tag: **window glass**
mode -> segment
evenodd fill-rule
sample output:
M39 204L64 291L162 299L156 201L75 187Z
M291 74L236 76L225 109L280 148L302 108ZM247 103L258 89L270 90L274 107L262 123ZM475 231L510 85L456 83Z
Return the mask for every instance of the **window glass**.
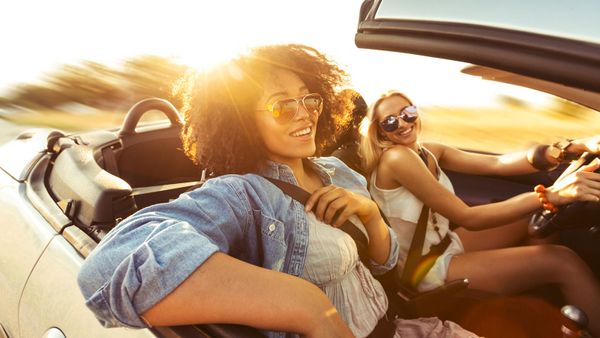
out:
M431 0L411 1L403 0L387 1L383 0L376 14L377 19L386 18L409 19L456 22L491 25L504 28L525 30L545 34L561 36L600 43L600 21L597 17L597 13L600 13L600 2L593 0L558 1L530 0L526 1L518 0L494 1L468 0L448 1Z
M525 149L536 143L550 144L564 138L577 138L600 134L600 114L596 111L554 96L549 96L545 101L531 100L529 96L518 96L499 94L496 99L496 105L473 106L429 105L422 107L423 117L422 140L435 141L467 149L487 152L500 153Z
M463 72L466 67L474 67L466 63L392 52L374 51L364 51L364 60L350 65L349 69L358 91L363 94L369 104L375 101L380 94L389 89L396 89L409 96L422 114L423 121L422 140L439 142L470 150L498 153L523 150L536 143L552 143L564 138L575 138L600 134L600 113L594 110L560 97L520 86L491 80L486 80L479 76L470 75ZM365 72L380 74L376 81L368 80ZM600 103L600 96L592 97L598 106Z

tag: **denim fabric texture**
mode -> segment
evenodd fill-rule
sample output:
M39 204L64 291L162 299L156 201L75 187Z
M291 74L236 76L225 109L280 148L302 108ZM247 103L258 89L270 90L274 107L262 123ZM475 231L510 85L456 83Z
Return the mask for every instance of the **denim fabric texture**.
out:
M105 327L124 326L142 328L148 326L138 316L170 293L215 252L222 252L249 263L300 277L304 268L309 234L306 214L303 205L286 195L275 186L258 174L226 175L211 179L199 188L183 194L172 202L154 205L139 211L123 221L106 235L85 261L79 273L78 282L88 306ZM369 197L364 177L351 170L337 158L323 157L308 160L326 185L333 184ZM289 166L270 161L260 174L295 184L296 180ZM391 254L384 266L371 262L369 267L373 274L381 274L395 266L398 255L398 246L395 232L391 231ZM285 337L283 332L265 332L271 337ZM260 244L263 249L263 257L258 257Z

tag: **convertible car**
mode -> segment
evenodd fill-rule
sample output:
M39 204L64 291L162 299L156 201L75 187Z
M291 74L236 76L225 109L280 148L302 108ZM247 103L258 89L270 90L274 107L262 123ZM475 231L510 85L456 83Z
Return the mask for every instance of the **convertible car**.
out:
M0 332L0 337L261 337L259 330L237 326L215 325L160 327L143 330L103 328L85 306L76 282L76 275L84 259L108 231L133 212L149 205L168 201L205 180L202 169L192 164L183 154L179 137L181 119L176 109L166 100L148 98L129 109L121 128L70 134L59 130L39 129L22 132L15 139L0 146ZM415 1L367 0L361 5L355 42L358 48L373 50L371 62L376 63L377 49L390 58L389 51L427 56L430 62L453 60L462 66L459 75L471 79L491 80L550 94L586 118L571 117L570 124L591 135L600 131L593 121L600 107L600 25L594 15L600 11L600 5L590 1L571 2L566 10L545 2L480 2L464 0L454 1L451 7L432 1ZM561 209L557 216L539 215L532 221L531 234L542 236L560 230L562 240L577 251L600 277L599 209L596 203L576 203ZM488 177L449 173L459 197L472 205L501 200L533 188L536 183L550 184L565 170L571 170L592 158L586 155L567 168L562 167L554 171L515 177ZM138 123L143 115L150 110L162 111L167 118L164 122ZM467 117L473 125L489 116L484 113ZM463 149L475 151L491 151L458 144ZM545 20L531 20L531 16L542 14ZM552 118L542 114L538 119ZM452 132L452 124L445 128ZM561 336L557 325L556 336Z

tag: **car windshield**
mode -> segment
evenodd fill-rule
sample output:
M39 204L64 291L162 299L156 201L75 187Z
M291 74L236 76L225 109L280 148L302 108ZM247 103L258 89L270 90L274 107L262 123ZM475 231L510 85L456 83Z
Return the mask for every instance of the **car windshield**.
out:
M521 1L517 0L501 1L462 0L449 2L443 2L432 0L414 1L400 0L398 1L383 1L377 12L376 19L400 19L456 22L476 24L482 24L504 28L515 29L585 41L600 42L600 22L597 18L597 14L600 10L600 5L597 1L589 0L582 0L570 1L566 10L563 2L556 2L539 0Z
M382 62L370 62L368 69L381 74L378 82L372 83L356 76L354 81L366 97L368 102L373 102L381 92L387 89L397 89L407 94L424 114L423 139L450 144L466 149L488 152L499 153L525 149L535 143L552 143L564 137L581 137L600 132L600 112L559 96L569 97L570 92L565 89L550 91L553 95L543 91L525 87L527 78L521 76L519 81L513 80L516 84L504 83L498 72L491 76L467 63L392 52L370 50L365 52L365 60L378 60ZM355 70L365 68L359 64ZM550 88L532 87L546 90ZM594 102L600 102L595 96Z

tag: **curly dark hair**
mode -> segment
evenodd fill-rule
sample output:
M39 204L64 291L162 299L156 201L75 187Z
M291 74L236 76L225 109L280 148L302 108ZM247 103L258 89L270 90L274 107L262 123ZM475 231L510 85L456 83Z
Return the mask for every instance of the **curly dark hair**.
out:
M328 145L336 130L338 120L351 118L352 102L345 95L337 95L346 83L348 75L326 56L315 49L304 45L289 44L287 45L273 45L254 48L250 53L198 75L188 75L179 85L177 95L183 104L182 110L185 122L181 135L185 152L193 161L215 176L231 173L242 174L256 171L267 161L267 153L264 145L257 132L254 117L255 106L263 93L262 83L268 80L274 68L289 70L296 74L306 85L310 92L318 93L324 98L323 111L318 122L316 138L317 151L315 155L319 156L324 146Z

